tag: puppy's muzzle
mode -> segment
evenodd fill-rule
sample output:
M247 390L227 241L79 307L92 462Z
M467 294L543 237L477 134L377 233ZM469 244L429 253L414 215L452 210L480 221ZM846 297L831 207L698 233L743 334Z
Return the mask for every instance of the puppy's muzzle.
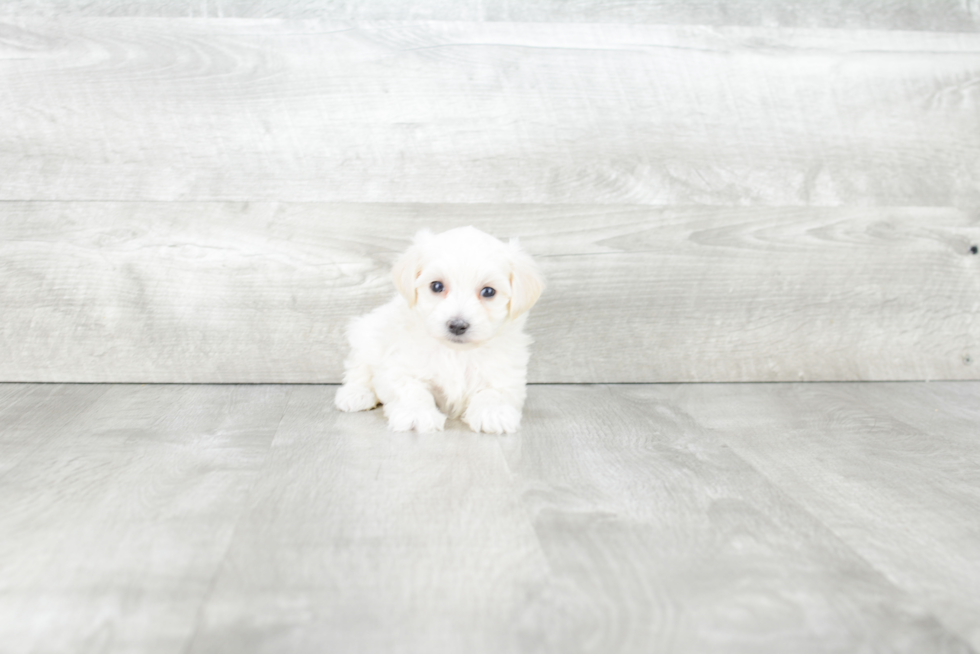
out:
M468 322L460 319L454 319L449 321L447 325L448 330L453 334L457 336L461 336L469 329L470 325Z

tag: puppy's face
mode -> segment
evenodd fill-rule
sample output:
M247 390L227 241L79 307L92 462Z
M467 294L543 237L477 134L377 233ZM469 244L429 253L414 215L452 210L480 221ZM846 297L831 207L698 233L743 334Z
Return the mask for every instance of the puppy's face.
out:
M462 348L477 346L493 338L504 324L529 309L543 290L543 283L531 259L514 244L508 245L470 226L434 235L429 232L420 232L413 245L396 264L393 271L396 286L414 310L422 316L428 333L453 347Z

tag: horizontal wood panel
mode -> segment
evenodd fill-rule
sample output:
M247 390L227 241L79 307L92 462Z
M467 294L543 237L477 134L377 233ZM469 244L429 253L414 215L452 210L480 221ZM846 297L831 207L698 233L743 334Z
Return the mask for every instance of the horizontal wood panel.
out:
M26 381L248 382L337 382L346 348L342 332L348 318L380 304L393 294L387 268L420 226L444 229L468 223L502 237L517 236L541 264L551 284L532 314L528 326L536 340L529 378L536 382L763 381L980 378L980 258L970 250L980 242L980 215L955 209L907 208L658 208L641 206L457 205L277 203L82 203L4 202L0 212L0 379Z
M349 22L124 18L9 19L0 26L0 200L175 200L770 205L980 206L980 34L593 24L458 22L389 22L352 26Z
M951 31L974 31L980 28L980 10L975 3L952 0L827 0L819 2L808 0L668 0L653 2L646 0L579 0L573 3L559 0L428 0L424 2L403 2L398 0L104 0L5 0L0 6L0 16L235 17L259 18L328 19L513 21L641 23L856 28Z

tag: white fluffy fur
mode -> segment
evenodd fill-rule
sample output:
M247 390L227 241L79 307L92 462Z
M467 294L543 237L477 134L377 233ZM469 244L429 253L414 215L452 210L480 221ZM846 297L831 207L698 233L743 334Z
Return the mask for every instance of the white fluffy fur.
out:
M525 396L526 371L531 340L523 331L527 311L537 300L544 286L533 260L514 242L504 243L472 227L462 227L436 235L424 229L392 269L393 279L400 294L388 303L352 321L348 331L351 352L345 363L344 385L337 392L334 403L342 411L369 410L382 403L391 430L441 431L447 417L460 417L475 431L506 434L518 430ZM462 335L455 335L447 327L452 320L463 320L471 325ZM492 299L480 296L485 286L496 290ZM442 293L432 291L432 282L443 283Z

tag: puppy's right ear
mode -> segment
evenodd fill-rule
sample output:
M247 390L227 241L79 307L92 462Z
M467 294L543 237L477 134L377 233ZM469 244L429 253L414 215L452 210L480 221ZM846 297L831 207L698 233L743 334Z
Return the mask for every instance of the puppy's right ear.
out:
M392 275L395 286L411 307L417 303L417 290L415 286L423 266L423 254L421 245L433 236L432 232L428 230L422 230L415 235L413 245L404 253L398 259L393 266Z
M517 238L510 240L509 246L513 256L511 276L512 293L509 308L509 316L513 319L526 312L535 304L545 287L545 283L535 263L528 254L521 249Z

